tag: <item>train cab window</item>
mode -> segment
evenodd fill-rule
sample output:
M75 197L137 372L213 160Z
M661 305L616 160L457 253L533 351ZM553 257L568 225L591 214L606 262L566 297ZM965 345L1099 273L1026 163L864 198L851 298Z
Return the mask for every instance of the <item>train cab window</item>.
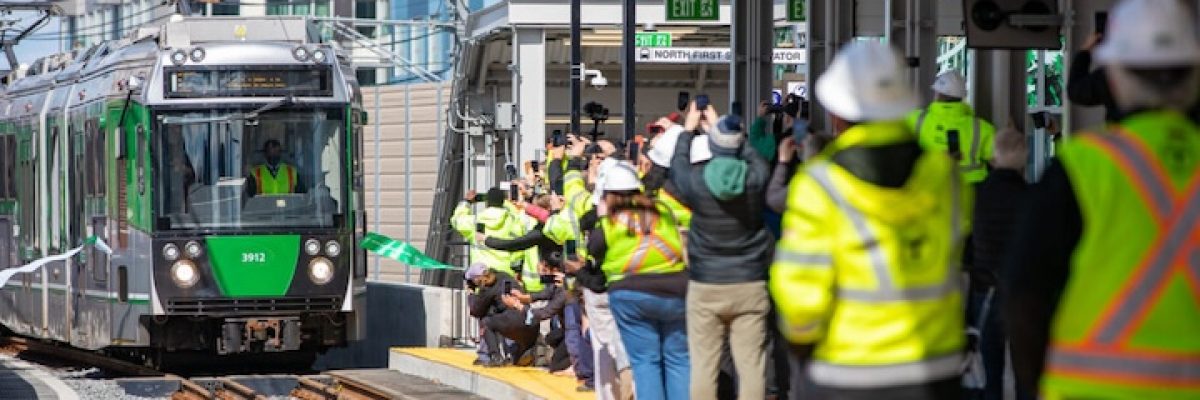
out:
M156 151L160 179L154 195L158 198L158 226L163 229L231 229L285 227L334 227L341 223L346 208L345 195L346 158L344 109L318 109L267 110L251 120L243 117L250 109L234 109L203 112L174 112L163 116L160 139Z

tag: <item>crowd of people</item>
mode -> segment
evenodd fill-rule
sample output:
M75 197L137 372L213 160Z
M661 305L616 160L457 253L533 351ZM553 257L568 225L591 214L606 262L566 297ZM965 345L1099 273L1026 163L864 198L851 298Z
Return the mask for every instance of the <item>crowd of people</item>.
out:
M466 284L472 289L471 314L481 320L478 365L540 366L578 379L580 391L595 391L598 399L767 399L1003 399L1005 363L1010 353L1018 398L1191 398L1200 395L1200 319L1196 307L1200 262L1200 128L1190 111L1200 93L1200 48L1192 11L1175 0L1123 0L1111 12L1109 34L1094 50L1109 99L1087 99L1088 104L1107 104L1110 126L1061 140L1059 153L1036 184L1026 182L1026 135L1010 126L998 130L968 107L964 78L954 71L941 73L932 87L933 102L922 107L906 78L909 69L893 49L875 42L853 42L843 47L815 84L815 95L832 122L825 132L810 129L802 98L791 98L782 105L762 104L750 119L693 102L648 126L646 134L625 142L574 134L550 138L545 161L526 163L523 178L481 195L468 192L451 221L472 247Z

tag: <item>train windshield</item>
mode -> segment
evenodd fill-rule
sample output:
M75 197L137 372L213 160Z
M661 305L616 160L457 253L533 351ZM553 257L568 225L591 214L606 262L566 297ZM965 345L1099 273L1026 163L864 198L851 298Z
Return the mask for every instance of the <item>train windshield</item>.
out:
M157 209L159 229L186 229L219 230L255 228L334 227L339 224L347 206L345 196L345 131L344 109L257 108L170 112L160 113L157 153L159 186L155 192L159 202Z

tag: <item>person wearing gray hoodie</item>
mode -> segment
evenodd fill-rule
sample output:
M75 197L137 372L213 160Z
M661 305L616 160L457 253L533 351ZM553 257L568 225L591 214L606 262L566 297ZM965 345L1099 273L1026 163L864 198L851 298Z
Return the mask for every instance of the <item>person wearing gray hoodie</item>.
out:
M670 181L678 190L680 199L693 213L687 244L689 259L689 284L686 303L689 350L692 362L690 392L693 399L714 399L717 391L717 379L723 345L728 340L738 377L738 397L744 399L762 399L766 392L766 346L770 305L766 282L768 265L772 262L775 239L763 222L764 197L770 172L769 163L750 146L746 146L740 117L733 115L718 119L714 109L696 110L693 103L670 163ZM700 126L707 134L707 141L695 139L693 132Z

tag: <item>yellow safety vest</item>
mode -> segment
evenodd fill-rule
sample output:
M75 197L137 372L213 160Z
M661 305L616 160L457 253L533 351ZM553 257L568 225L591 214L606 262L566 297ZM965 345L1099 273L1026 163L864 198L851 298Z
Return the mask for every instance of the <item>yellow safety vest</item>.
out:
M270 173L270 168L266 165L258 165L252 168L252 172L257 184L257 194L262 195L269 195L290 194L295 192L297 177L297 172L293 167L285 163L280 163L275 174Z
M607 247L602 268L609 284L633 275L674 273L685 270L682 249L682 240L670 214L664 207L659 207L659 215L650 214L650 221L639 221L640 214L631 212L621 212L612 217L604 217L599 223L604 234ZM648 223L653 228L647 233L643 229Z
M988 174L986 162L993 157L994 127L989 123L973 115L972 111L968 105L962 102L946 102L934 101L926 108L913 112L908 118L909 128L919 136L919 143L927 150L948 152L947 131L956 130L960 131L959 152L962 156L959 167L965 180L970 183L977 183L984 180Z
M1072 273L1057 308L1042 386L1047 399L1090 398L1121 399L1200 399L1200 175L1200 127L1173 110L1139 113L1109 127L1108 132L1077 134L1060 148L1061 162L1070 179L1082 215L1083 233L1072 259Z
M972 190L955 171L953 159L940 152L926 151L917 160L912 173L902 188L884 188L861 180L830 160L846 148L889 145L916 140L900 121L859 125L846 131L792 179L788 207L783 218L783 232L770 273L769 286L776 304L784 337L795 343L816 344L809 372L815 383L828 387L863 388L918 384L959 375L964 333L960 280L962 245L969 228Z

